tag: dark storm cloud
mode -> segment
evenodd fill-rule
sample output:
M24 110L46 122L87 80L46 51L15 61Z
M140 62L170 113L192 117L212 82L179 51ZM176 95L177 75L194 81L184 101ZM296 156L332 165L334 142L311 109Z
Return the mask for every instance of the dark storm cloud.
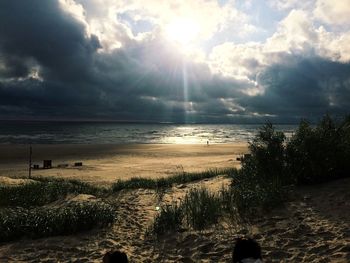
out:
M91 55L99 46L99 42L96 36L87 37L85 33L85 29L84 25L62 10L57 1L42 1L38 0L24 1L13 0L0 2L0 34L1 32L0 45L3 59L5 63L5 68L14 66L13 60L15 59L24 61L23 66L29 61L33 60L45 69L44 74L48 74L50 78L56 78L62 80L68 79L73 81L77 78L86 78L88 74L86 65L90 64Z
M240 98L239 103L249 111L258 112L258 113L276 115L280 117L291 119L298 119L306 117L313 119L317 118L326 113L343 114L349 113L350 105L350 64L334 62L317 57L305 58L297 57L293 57L293 63L276 64L269 67L260 75L259 83L266 88L264 94L256 96Z
M350 95L349 86L350 66L317 58L302 59L288 54L281 54L291 63L277 64L265 68L258 78L259 82L265 89L264 95L248 96L243 91L254 86L250 82L212 74L207 64L195 62L185 59L170 43L166 44L154 36L150 36L141 41L129 39L123 47L109 52L97 52L101 47L99 39L93 35L88 35L86 25L63 10L58 1L52 0L43 1L35 0L0 1L0 118L28 117L35 118L78 118L157 121L195 121L208 122L255 120L259 114L277 115L277 119L322 115L326 111L338 113L346 112L349 107ZM251 68L261 68L254 59L248 62ZM37 69L39 76L32 75ZM255 72L250 75L255 80ZM184 81L184 74L188 77Z

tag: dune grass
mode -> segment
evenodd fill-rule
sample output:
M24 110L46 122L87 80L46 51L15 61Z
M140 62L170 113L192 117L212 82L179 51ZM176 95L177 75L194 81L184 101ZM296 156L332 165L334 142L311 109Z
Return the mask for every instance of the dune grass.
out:
M153 225L151 228L151 233L157 236L159 236L165 233L176 231L182 228L183 226L197 230L202 230L211 225L217 222L222 213L221 196L211 192L205 188L192 188L186 195L183 201L177 203L175 202L161 206L159 213L155 217Z
M259 215L263 211L275 208L277 206L282 204L285 199L284 191L277 191L272 187L268 187L264 188L259 185L249 185L245 182L241 187L230 186L222 189L218 192L211 192L205 188L194 188L189 191L181 202L161 206L160 210L154 219L151 233L156 236L160 236L166 233L176 231L184 227L196 230L203 230L219 222L219 218L230 218L236 220L248 220L253 216ZM246 181L251 179L247 178Z
M25 207L38 206L50 203L59 199L65 198L69 194L90 194L99 196L108 191L102 188L96 187L86 183L76 180L66 179L50 178L38 177L33 179L35 181L30 183L16 186L8 186L0 185L0 207L17 206Z
M34 238L50 236L71 234L82 231L91 229L95 227L101 227L107 225L115 220L115 208L111 205L104 202L99 199L93 202L73 203L67 203L58 207L47 205L55 201L64 199L70 194L88 194L101 197L111 191L76 180L51 178L39 178L33 178L33 182L16 186L12 186L0 185L0 242L11 241L23 237L27 237Z
M63 207L38 207L30 209L22 208L20 207L0 209L0 242L9 241L23 237L37 238L41 237L72 234L78 232L91 229L92 228L105 226L111 223L115 220L115 209L109 204L102 202L94 202L92 203L73 203Z
M154 234L158 235L156 236L162 235L168 232L174 232L178 230L179 230L182 225L183 217L183 211L182 206L181 206L175 202L173 202L173 203L165 205L163 205L160 209L160 213L158 213L155 217L154 222L150 230L150 233Z
M119 180L112 185L112 190L115 192L119 191L123 189L140 189L138 188L150 189L167 188L171 187L175 184L182 184L196 181L208 178L211 178L220 175L231 175L237 172L237 168L227 168L225 169L210 169L206 171L200 172L182 172L178 174L171 176L163 178L151 179L153 178L145 178L135 177L128 180Z
M182 204L184 216L185 224L191 227L196 230L201 230L215 223L217 223L218 219L222 213L221 203L221 199L219 195L211 192L205 188L195 188L190 190L183 200Z

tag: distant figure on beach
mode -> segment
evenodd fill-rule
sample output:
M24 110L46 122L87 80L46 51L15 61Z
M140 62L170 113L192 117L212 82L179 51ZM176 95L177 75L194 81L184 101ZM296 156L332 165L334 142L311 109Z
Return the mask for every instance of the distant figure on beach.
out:
M209 146L209 140L207 140L207 146Z
M232 260L233 263L262 263L261 248L259 244L254 240L250 238L238 238L237 240L236 238L236 243L233 251Z
M103 259L103 263L127 263L129 262L127 257L126 253L118 251L113 251L115 252L108 252L104 255Z

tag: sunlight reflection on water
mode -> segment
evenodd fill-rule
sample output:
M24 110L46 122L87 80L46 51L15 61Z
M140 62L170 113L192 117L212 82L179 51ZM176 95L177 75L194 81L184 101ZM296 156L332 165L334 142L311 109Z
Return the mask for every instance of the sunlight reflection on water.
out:
M205 124L189 124L185 125L169 124L130 124L108 123L81 123L29 122L23 123L15 122L1 122L0 129L0 143L6 143L23 144L30 143L53 144L73 143L90 144L99 144L112 143L116 144L133 143L155 143L178 144L189 144L206 143L208 139L210 143L227 143L246 142L254 137L260 125ZM276 125L276 129L285 132L288 138L296 128L296 125Z

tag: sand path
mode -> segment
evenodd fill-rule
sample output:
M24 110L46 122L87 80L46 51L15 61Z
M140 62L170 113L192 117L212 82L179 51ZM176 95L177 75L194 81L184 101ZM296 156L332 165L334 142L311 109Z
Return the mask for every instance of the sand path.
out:
M103 255L107 250L118 249L127 252L132 262L230 262L232 246L235 237L248 234L257 240L262 246L265 262L350 262L350 192L350 179L338 181L323 185L297 189L294 199L286 203L285 207L274 211L264 217L257 218L251 223L241 223L235 226L229 226L224 222L202 232L186 230L180 233L165 236L158 241L145 237L145 232L151 223L156 212L155 207L158 203L154 191L148 190L123 191L114 197L120 204L118 211L118 221L108 229L91 231L87 233L73 236L57 237L35 240L23 240L0 246L0 262L16 262L20 261L31 262L93 262L100 262ZM180 198L192 187L198 187L204 185L214 190L227 183L227 179L219 177L170 189L165 194L164 198L165 202Z

